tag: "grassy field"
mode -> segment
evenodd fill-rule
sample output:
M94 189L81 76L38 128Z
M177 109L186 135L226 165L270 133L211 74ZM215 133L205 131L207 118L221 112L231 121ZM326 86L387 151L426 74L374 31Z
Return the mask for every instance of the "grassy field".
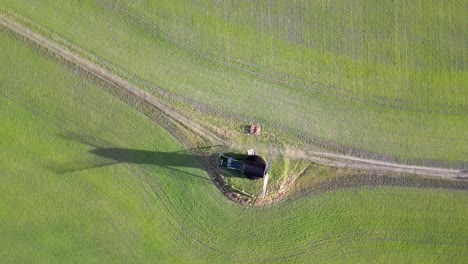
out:
M438 2L398 2L382 1L377 4L364 1L351 5L343 3L331 5L327 1L310 3L306 1L253 2L232 3L228 1L214 3L196 1L160 2L134 1L130 4L119 1L99 1L61 2L50 0L41 2L5 0L2 5L3 9L20 16L47 34L62 38L65 43L115 71L140 83L149 91L158 94L160 90L189 102L193 108L202 111L210 109L209 114L231 117L236 124L261 123L267 131L273 129L314 145L354 155L413 163L460 167L466 160L468 149L466 133L468 129L466 55L464 16L467 4L459 0L442 4ZM231 124L215 123L219 127L232 128Z
M305 196L266 207L254 208L237 205L222 195L194 158L167 131L85 78L1 31L0 38L0 61L8 66L0 69L0 189L0 258L6 262L142 262L183 263L296 262L300 263L321 262L467 262L468 218L468 196L466 192L444 189L388 187L338 189L318 195Z

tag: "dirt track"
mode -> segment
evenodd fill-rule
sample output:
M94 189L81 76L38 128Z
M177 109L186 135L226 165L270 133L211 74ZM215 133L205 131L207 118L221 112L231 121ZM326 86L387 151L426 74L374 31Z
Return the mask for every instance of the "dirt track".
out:
M52 41L30 30L25 26L0 13L0 24L4 27L45 49L68 62L73 63L95 77L125 90L133 95L157 108L173 120L174 120L215 144L232 145L232 143L219 137L210 130L191 120L176 111L169 105L160 99L147 92L142 90L116 75L111 72L80 56ZM307 151L296 149L279 149L276 151L283 155L292 158L300 158L310 160L318 163L336 167L345 167L363 170L382 172L389 172L406 173L449 178L463 178L468 180L468 172L454 169L406 165L375 160L366 159L327 152Z

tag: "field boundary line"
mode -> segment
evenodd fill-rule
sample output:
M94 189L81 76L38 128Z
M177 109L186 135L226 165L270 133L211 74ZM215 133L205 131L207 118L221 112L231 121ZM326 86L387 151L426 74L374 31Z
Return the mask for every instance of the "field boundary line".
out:
M134 85L106 69L82 57L63 47L51 40L31 30L4 14L0 14L0 25L30 41L41 47L46 49L65 60L76 65L96 77L102 80L125 90L140 99L155 107L170 118L214 144L223 144L229 146L233 143L220 137L213 132L192 120L179 113L167 103L151 94L140 89ZM287 157L294 158L302 158L322 164L335 167L345 167L371 171L386 172L406 173L457 179L459 178L468 179L468 172L456 169L418 166L400 164L362 158L327 152L296 150L287 149L283 150L278 151Z

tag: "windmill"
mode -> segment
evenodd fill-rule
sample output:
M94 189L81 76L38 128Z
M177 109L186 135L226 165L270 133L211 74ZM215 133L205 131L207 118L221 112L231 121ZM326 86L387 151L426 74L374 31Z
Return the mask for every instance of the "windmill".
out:
M273 151L271 147L270 150L269 159L264 171L264 181L263 185L262 198L265 198L267 185L268 184L269 176L269 172L271 167L272 159L272 153Z
M269 172L271 167L273 150L274 149L270 148L269 159L267 163L261 156L255 154L254 148L247 150L247 157L243 161L235 159L224 154L219 154L219 165L223 167L227 167L228 169L241 171L244 175L253 180L258 180L262 178L264 179L262 197L265 198L267 186L269 178Z
M219 154L219 165L223 167L227 167L228 169L241 171L245 176L253 180L258 180L265 177L268 173L271 165L271 150L270 153L270 160L268 163L260 156L255 154L255 152L253 149L249 149L245 158L241 158L244 160L238 160L225 154Z

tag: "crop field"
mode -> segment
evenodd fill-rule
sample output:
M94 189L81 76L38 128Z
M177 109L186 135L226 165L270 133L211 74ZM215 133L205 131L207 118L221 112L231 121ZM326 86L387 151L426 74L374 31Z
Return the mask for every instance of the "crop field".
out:
M237 203L223 194L203 160L192 147L207 144L166 113L154 111L138 96L119 91L119 77L147 92L143 97L154 96L207 127L218 127L232 143L287 144L388 161L466 169L468 153L468 90L465 3L459 0L448 3L414 1L393 3L387 1L331 4L326 1L135 1L3 1L0 5L0 22L4 16L49 39L97 68L86 68L42 43L23 37L0 24L0 197L0 258L7 263L27 262L42 263L61 262L254 263L407 262L466 263L468 259L468 181L357 171L329 167L307 161L275 157L271 180L296 176L289 196L279 202L256 207ZM225 173L228 182L257 196L262 184ZM242 134L246 124L260 123L266 132L257 139Z
M312 4L307 1L286 1L269 4L250 2L233 4L227 1L216 4L203 1L180 1L168 3L161 1L132 1L132 4L119 1L97 1L63 2L52 0L40 2L8 0L3 2L4 9L40 28L47 34L60 37L64 43L91 57L97 62L123 75L145 84L144 89L157 94L159 89L190 102L194 109L212 109L215 115L228 116L240 122L258 122L269 128L278 130L312 145L355 155L410 163L442 165L456 167L463 166L468 152L467 89L465 27L466 2L458 1L447 3L409 2L393 4L388 1L330 5L327 1Z

